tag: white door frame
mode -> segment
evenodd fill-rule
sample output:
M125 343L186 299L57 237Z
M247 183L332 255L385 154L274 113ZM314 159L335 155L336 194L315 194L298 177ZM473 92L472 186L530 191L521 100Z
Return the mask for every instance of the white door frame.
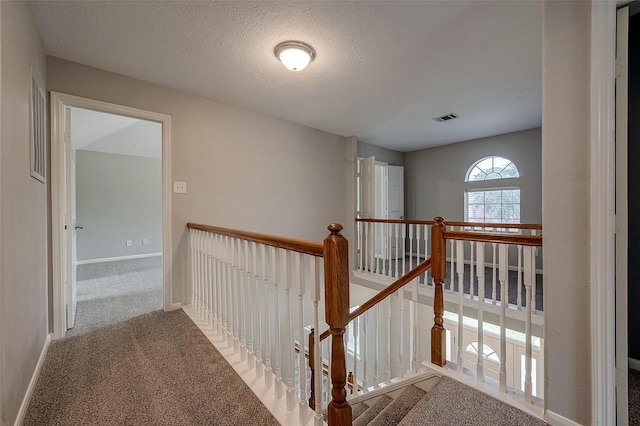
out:
M65 301L61 250L64 236L64 208L61 204L63 179L62 160L64 145L64 107L70 107L82 108L157 122L162 125L162 197L163 255L163 307L165 311L180 309L181 303L172 303L171 232L171 117L168 115L56 92L51 92L51 191L52 213L52 271L53 336L54 340L65 336Z
M590 269L591 355L591 394L592 401L591 425L616 425L615 342L615 167L615 47L616 25L616 3L612 1L593 1L591 5L591 29L590 48L591 52L590 75L591 84L590 137Z
M628 158L628 50L629 8L625 7L617 10L616 59L617 63L616 78L616 148L615 152L616 158L616 293L616 307L615 311L616 319L616 382L617 426L628 426L629 422L628 411L628 317L627 313L628 305L628 170L627 162Z

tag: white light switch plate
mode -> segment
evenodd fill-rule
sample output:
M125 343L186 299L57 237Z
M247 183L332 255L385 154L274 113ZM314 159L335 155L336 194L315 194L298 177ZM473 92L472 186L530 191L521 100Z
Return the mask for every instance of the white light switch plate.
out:
M186 185L187 185L186 182L176 181L174 181L174 193L185 193L187 192Z

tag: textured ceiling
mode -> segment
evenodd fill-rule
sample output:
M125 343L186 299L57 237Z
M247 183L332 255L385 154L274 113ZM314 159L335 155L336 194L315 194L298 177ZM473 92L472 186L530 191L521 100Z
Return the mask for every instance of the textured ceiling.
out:
M30 3L47 54L165 86L175 88L344 136L356 135L359 140L393 149L406 151L537 127L541 125L541 9L538 1L391 1L237 2L145 1L128 2L74 1L38 1ZM294 73L284 68L273 55L274 45L290 38L314 45L318 58L303 71ZM440 124L431 118L453 112L461 116L457 119Z

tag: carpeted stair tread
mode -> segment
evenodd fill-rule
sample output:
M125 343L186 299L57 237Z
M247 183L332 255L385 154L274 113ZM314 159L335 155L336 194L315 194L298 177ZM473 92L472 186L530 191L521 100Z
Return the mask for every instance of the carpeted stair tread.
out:
M481 392L447 377L443 377L415 406L397 426L407 426L427 424L434 426L464 425L469 426L479 425L506 426L542 426L546 423Z
M387 395L382 395L377 401L364 412L355 419L352 424L354 426L364 426L369 424L387 405L393 401L393 399Z
M385 407L369 424L369 426L394 426L398 424L426 394L425 391L415 386L411 385L405 388L400 395Z
M366 411L369 407L368 405L363 402L357 404L352 407L352 420L354 420L357 418Z

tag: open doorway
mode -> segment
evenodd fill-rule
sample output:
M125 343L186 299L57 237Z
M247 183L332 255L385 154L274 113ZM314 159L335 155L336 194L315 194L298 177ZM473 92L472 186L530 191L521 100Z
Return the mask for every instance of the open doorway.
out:
M68 108L71 148L69 182L72 231L71 248L71 283L68 287L67 306L67 335L77 335L162 308L162 125L156 122L81 108Z
M52 158L53 324L54 338L61 338L72 328L71 334L77 334L161 308L172 310L169 251L170 247L170 117L164 115L52 92Z

